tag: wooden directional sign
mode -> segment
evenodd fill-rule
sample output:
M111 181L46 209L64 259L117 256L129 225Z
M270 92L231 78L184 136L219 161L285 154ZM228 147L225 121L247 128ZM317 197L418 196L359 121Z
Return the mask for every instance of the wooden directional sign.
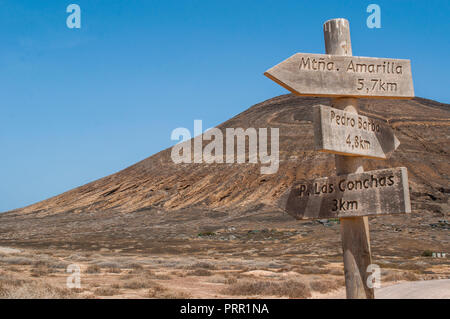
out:
M329 177L320 178L313 180L296 182L282 197L282 204L290 215L297 219L319 219L390 214L410 213L411 209L408 184L407 169L401 166L400 168L386 169Z
M314 96L327 96L332 97L341 96L375 98L385 98L410 99L414 97L410 60L331 55L323 54L312 54L298 53L268 70L263 74L297 95Z
M329 152L342 155L348 155L363 156L369 158L387 159L396 149L400 143L389 126L382 121L357 114L322 105L318 105L314 107L314 112L315 149L319 151Z
M374 289L368 285L369 276L366 270L372 264L367 216L373 215L411 213L407 171L405 167L364 172L361 158L348 158L347 156L358 156L387 159L398 146L399 142L390 128L381 121L358 114L358 105L357 98L381 98L412 99L414 95L410 60L361 57L352 56L349 21L345 19L339 18L326 21L323 26L326 54L312 54L298 53L263 73L274 81L297 95L332 97L332 107L319 105L314 108L315 149L321 151L336 153L336 176L297 182L281 196L281 206L296 219L313 219L340 218L347 298L374 298Z

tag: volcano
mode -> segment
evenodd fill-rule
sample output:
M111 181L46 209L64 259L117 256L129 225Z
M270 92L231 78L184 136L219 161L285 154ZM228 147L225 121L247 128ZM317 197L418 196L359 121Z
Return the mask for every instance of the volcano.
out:
M330 100L326 98L300 97L288 94L259 103L218 126L224 133L226 128L279 128L280 165L277 173L264 175L260 174L260 164L225 164L219 163L175 164L172 160L170 147L121 171L35 204L9 212L15 214L32 214L37 217L70 212L104 212L113 211L126 213L155 208L164 211L196 208L214 211L243 211L267 208L276 209L278 197L296 180L334 175L334 155L314 151L313 139L312 106L317 105L330 105ZM448 138L450 131L450 105L421 98L409 100L359 100L361 114L386 121L393 129L401 144L389 160L365 160L364 169L368 170L404 166L408 169L412 199L426 197L446 202L449 193L450 149Z
M255 105L217 127L223 132L228 128L279 128L279 168L275 174L261 174L259 163L174 163L171 155L174 148L164 150L117 173L24 208L0 214L0 262L5 285L14 282L52 282L65 288L67 274L64 268L55 273L61 262L80 265L83 272L83 297L105 293L96 287L109 287L108 296L115 293L117 297L149 297L150 289L133 289L158 284L178 298L188 293L200 298L222 297L242 282L266 283L270 275L278 286L288 283L290 297L292 284L286 278L299 281L308 288L316 280L327 283L326 291L335 289L344 295L340 225L338 219L325 219L309 221L296 221L280 207L282 195L296 180L335 175L334 154L314 152L313 105L331 105L327 98L300 97L288 94ZM421 98L409 100L359 100L361 113L387 122L393 129L401 144L388 160L364 160L365 171L393 167L408 167L412 214L382 215L369 218L371 251L374 263L383 267L383 281L450 279L448 260L430 257L448 251L449 243L448 233L450 153L450 105ZM294 296L304 298L309 294L301 290ZM248 298L245 291L231 292ZM168 295L152 293L150 297L163 297ZM14 281L4 273L23 279ZM11 286L9 291L17 291L17 286ZM35 295L36 288L28 290Z

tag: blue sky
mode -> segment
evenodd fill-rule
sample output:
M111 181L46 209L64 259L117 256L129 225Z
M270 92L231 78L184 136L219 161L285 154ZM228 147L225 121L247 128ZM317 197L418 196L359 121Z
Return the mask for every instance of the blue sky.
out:
M244 1L193 1L172 0L146 1L42 0L38 1L0 0L0 212L31 204L115 172L174 144L170 139L170 132L177 127L188 127L192 132L194 119L203 119L203 128L215 126L258 102L288 92L262 75L265 70L297 52L324 53L322 25L327 19L340 17L349 18L354 55L411 59L416 95L450 103L449 79L450 65L447 60L450 52L450 1L309 1ZM69 29L66 25L66 6L76 2L81 8L81 29ZM375 3L381 7L381 29L370 29L366 27L367 5Z

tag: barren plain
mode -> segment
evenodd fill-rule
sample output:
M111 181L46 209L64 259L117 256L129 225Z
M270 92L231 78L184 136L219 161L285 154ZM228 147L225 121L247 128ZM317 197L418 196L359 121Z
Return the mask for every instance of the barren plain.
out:
M315 152L313 148L312 105L330 105L330 100L323 98L303 98L288 94L260 103L217 127L223 130L228 127L278 127L280 131L280 168L276 174L260 175L258 164L174 164L167 149L117 173L24 208L0 214L0 296L4 298L226 298L230 297L283 298L317 298L342 297L344 289L342 254L338 220L295 221L278 206L278 198L295 180L334 175L334 155ZM361 114L385 120L393 129L401 144L390 160L365 160L365 170L404 166L408 169L412 208L412 214L369 218L373 262L382 268L382 286L400 282L450 278L449 245L450 143L450 105L419 98L407 101L383 100L360 100ZM67 289L68 265L80 266L81 289Z

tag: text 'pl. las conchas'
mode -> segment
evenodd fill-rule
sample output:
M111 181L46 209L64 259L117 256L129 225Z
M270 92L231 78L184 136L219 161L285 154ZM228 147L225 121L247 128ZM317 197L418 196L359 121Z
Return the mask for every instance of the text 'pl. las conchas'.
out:
M296 182L281 198L281 204L290 215L297 219L310 219L333 218L409 213L411 212L407 171L403 166L399 168L385 169L330 177L318 178L313 180L301 181Z

